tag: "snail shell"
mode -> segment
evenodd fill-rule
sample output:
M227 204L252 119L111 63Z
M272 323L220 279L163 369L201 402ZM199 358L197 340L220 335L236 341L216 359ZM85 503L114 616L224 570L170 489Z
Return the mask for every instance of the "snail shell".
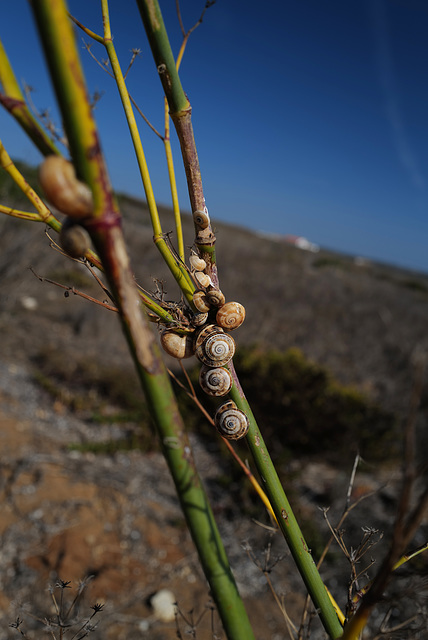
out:
M161 335L161 344L164 350L171 356L178 359L182 359L190 357L194 354L194 343L191 335L181 335L171 330L164 330Z
M208 287L211 283L211 277L206 274L202 272L197 271L194 275L199 285L203 287Z
M203 326L206 322L208 318L208 313L204 312L206 313L198 313L194 315L191 319L191 324L196 327L198 327Z
M223 329L214 324L208 324L203 329L198 332L196 337L195 346L197 349L201 345L206 338L212 334L224 333Z
M221 308L217 311L216 318L217 324L221 327L228 330L232 330L237 328L244 322L245 316L245 308L240 303L236 302L229 302L220 307Z
M199 382L202 389L210 396L224 396L229 392L232 386L233 382L232 376L228 370L222 367L211 368L204 365L201 369L199 377Z
M247 434L249 427L249 422L245 413L238 409L233 401L227 401L218 408L214 417L215 425L220 434L225 438L235 440L242 438Z
M45 159L39 170L39 179L48 200L60 211L75 219L80 219L91 215L93 208L93 202L92 193L88 186L77 179L73 165L64 158L56 155L51 155Z
M194 295L193 296L193 302L197 310L201 312L206 313L210 310L210 305L204 291L196 291Z
M217 289L212 289L206 293L206 297L209 302L212 306L219 307L225 304L225 297L223 293L219 290Z
M90 248L90 237L87 231L81 226L69 218L67 218L63 224L59 235L60 243L66 253L73 258L79 258L85 255Z
M193 219L195 224L202 229L206 229L209 225L210 223L210 219L208 214L209 213L198 210L197 210L193 212Z
M196 350L195 352L198 359L209 367L216 367L225 365L232 359L235 352L235 344L233 338L229 335L224 333L222 329L215 327L215 330L209 332L209 333L205 338L200 341L198 336L196 343ZM205 329L200 333L203 334Z
M202 272L206 267L207 265L205 261L205 260L194 254L192 254L189 259L189 262L192 269Z

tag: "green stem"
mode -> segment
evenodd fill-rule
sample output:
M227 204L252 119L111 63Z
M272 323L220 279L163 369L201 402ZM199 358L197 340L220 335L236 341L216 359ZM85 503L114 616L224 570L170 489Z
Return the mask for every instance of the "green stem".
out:
M203 190L201 174L191 119L191 105L182 87L158 2L157 0L137 0L137 2L155 62L168 104L171 118L174 124L179 140L186 175L190 202L193 213L197 211L207 212ZM196 235L196 245L215 245L215 236L210 225L204 226L197 223L197 216L194 216ZM210 253L211 264L209 262L206 271L211 276L211 265L215 265L215 250Z
M246 439L270 503L273 509L280 528L289 547L307 589L318 612L325 629L331 638L335 640L342 635L343 630L329 597L325 586L318 571L279 479L253 414L238 380L233 365L228 365L235 381L229 395L235 403L248 417L250 424L250 428Z
M43 155L60 154L55 145L31 113L26 103L1 40L0 41L0 84L3 88L3 93L0 93L0 102L26 132Z
M161 445L177 489L181 505L226 632L231 640L253 640L254 636L227 560L226 554L205 492L194 464L190 446L166 369L160 356L159 348L145 316L140 313L138 293L133 278L121 228L119 212L111 190L86 92L84 79L80 66L71 27L66 18L66 8L64 0L36 0L32 5L67 131L79 174L83 177L92 190L95 206L93 215L81 222L89 231L100 256L114 297L118 305L125 335L160 438Z

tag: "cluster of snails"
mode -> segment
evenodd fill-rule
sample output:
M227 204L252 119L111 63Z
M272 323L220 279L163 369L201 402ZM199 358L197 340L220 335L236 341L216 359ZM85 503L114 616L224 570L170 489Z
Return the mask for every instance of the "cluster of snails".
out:
M235 342L227 332L237 328L243 323L245 316L245 308L239 302L226 302L223 294L214 284L210 276L205 271L208 264L193 251L189 260L191 273L197 288L193 298L193 306L196 311L192 313L189 326L178 329L164 328L161 334L161 344L166 352L173 357L181 359L196 355L202 364L199 379L201 387L208 395L222 397L228 394L233 384L232 375L225 366L230 362L235 352ZM59 210L68 216L63 224L60 235L60 241L64 251L74 258L81 258L90 247L90 238L88 233L82 224L85 219L92 215L93 207L92 193L88 186L77 179L72 163L59 156L52 155L46 158L39 171L39 179L48 200ZM234 402L230 400L223 403L217 410L215 416L215 423L218 430L225 438L238 439L246 435L249 427L247 415L237 408ZM209 230L209 217L207 211L195 211L193 217L201 236Z
M193 296L193 304L197 311L191 319L193 330L189 333L180 334L176 329L164 329L161 335L161 344L168 354L180 359L195 355L202 364L199 377L200 386L209 396L222 397L228 394L233 384L232 376L226 366L231 360L235 352L235 340L225 331L230 331L240 326L245 318L245 309L239 302L226 302L223 293L213 285L210 276L203 271L206 267L206 261L193 253L189 260L194 278L200 287ZM214 420L216 427L223 437L230 439L238 439L245 436L249 427L247 415L237 408L234 402L229 400L224 403L217 409Z

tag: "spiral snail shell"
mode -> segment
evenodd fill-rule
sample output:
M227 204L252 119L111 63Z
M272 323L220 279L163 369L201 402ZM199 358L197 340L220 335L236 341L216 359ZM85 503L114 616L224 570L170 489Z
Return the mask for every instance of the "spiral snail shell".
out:
M160 338L163 349L171 356L178 359L182 359L190 357L194 354L194 342L192 336L188 335L181 335L171 330L166 329L162 333Z
M247 434L249 427L249 422L245 413L238 409L233 401L227 401L217 409L214 419L216 428L223 437L228 439L235 440L242 438Z
M208 313L204 312L206 313L198 313L194 315L191 319L191 324L195 327L199 327L203 326L206 322L208 318Z
M88 186L77 179L73 165L63 157L52 155L46 158L39 169L39 179L48 200L60 211L75 219L81 219L90 215L93 210L93 202L92 193Z
M190 265L193 270L202 272L206 267L207 265L205 261L205 260L194 254L192 254L189 259L189 261Z
M211 283L211 277L203 272L196 271L194 275L199 285L203 287L208 287Z
M232 376L228 370L222 367L217 367L213 368L203 365L200 371L199 382L202 389L210 396L225 396L231 389L233 382Z
M197 310L203 313L207 313L210 309L211 308L205 293L204 291L196 291L193 296L193 302Z
M87 230L68 217L63 224L59 235L60 243L66 253L73 258L79 258L85 255L90 247L90 237Z
M214 325L209 325L201 331L196 340L195 349L196 357L205 364L210 367L216 367L225 365L232 359L235 352L235 344L232 337L224 333L222 329Z
M216 317L216 321L219 326L227 330L232 330L238 328L244 322L245 316L245 308L240 303L236 302L229 302L220 307L220 308L217 312Z
M212 306L217 307L224 305L225 301L225 297L223 293L218 289L212 289L206 293L206 297L208 301Z
M203 211L197 210L193 212L193 219L195 224L202 229L206 229L209 226L210 220L208 213Z

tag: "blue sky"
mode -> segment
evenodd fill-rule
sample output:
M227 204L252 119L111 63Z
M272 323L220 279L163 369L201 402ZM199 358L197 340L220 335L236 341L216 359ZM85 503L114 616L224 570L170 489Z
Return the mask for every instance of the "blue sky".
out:
M192 34L181 70L182 81L193 108L193 120L207 203L212 218L268 232L303 235L322 246L428 272L428 3L424 0L298 0L246 2L219 0L206 14L203 24ZM104 92L95 112L114 187L140 197L144 195L114 83L81 49L90 91ZM162 92L134 1L110 0L112 29L119 58L126 69L133 46L143 50L128 76L128 89L155 126L162 128ZM0 35L19 79L34 87L33 99L39 109L50 107L53 118L60 124L27 0L17 0L9 4L0 24ZM144 147L158 202L170 203L162 143L141 123ZM5 112L0 111L0 136L10 154L38 164L40 157ZM70 12L92 29L101 33L101 18L98 0L69 0ZM174 52L178 52L181 36L173 0L162 0L161 4ZM205 2L181 0L181 10L186 27L192 26ZM187 191L177 143L173 144L182 210L188 210ZM107 56L98 44L92 50L100 59Z

